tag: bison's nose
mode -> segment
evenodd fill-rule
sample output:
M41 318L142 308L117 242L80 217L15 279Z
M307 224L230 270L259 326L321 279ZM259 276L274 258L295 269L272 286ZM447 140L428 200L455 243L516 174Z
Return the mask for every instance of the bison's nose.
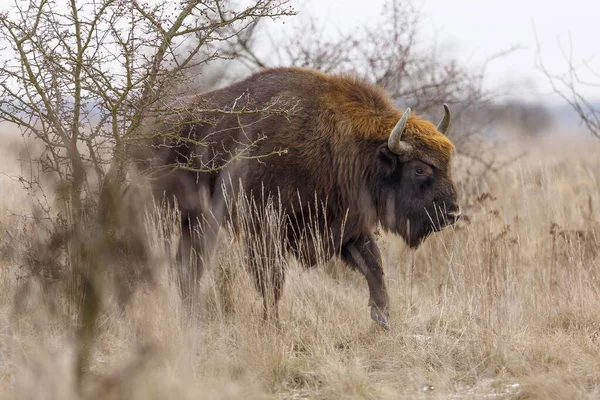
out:
M461 215L461 214L460 210L455 210L457 211L449 212L446 215L448 223L449 224L453 224L457 222Z

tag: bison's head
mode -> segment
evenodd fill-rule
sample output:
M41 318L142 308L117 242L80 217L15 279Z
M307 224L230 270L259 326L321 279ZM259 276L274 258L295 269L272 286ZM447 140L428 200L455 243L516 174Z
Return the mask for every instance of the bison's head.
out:
M392 130L387 143L378 148L379 175L377 179L380 221L385 229L401 235L411 247L416 247L430 234L455 223L461 215L457 200L457 190L451 176L450 165L453 148L452 143L444 135L450 124L450 112L448 106L444 104L445 116L437 127L429 122L410 115L409 108Z

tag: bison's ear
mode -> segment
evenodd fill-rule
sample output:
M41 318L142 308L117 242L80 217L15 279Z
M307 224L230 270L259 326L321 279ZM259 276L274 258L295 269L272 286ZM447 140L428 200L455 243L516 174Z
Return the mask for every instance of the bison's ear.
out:
M387 143L378 148L378 157L383 167L383 169L388 175L392 173L396 168L399 161L399 157L388 148Z

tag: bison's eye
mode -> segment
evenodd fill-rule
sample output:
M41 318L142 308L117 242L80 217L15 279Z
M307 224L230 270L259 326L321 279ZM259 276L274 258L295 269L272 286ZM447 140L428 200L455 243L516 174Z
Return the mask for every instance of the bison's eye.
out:
M415 174L418 176L421 176L425 174L425 172L423 168L419 167L418 166L415 170Z

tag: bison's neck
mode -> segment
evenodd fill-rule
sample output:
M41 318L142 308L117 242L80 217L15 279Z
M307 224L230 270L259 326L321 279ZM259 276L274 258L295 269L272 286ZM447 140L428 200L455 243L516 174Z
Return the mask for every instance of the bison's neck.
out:
M364 233L372 231L378 221L376 196L377 184L376 178L378 166L376 162L376 146L369 143L355 143L339 146L332 168L331 177L337 192L340 211L347 213L346 220L356 221L356 229Z

